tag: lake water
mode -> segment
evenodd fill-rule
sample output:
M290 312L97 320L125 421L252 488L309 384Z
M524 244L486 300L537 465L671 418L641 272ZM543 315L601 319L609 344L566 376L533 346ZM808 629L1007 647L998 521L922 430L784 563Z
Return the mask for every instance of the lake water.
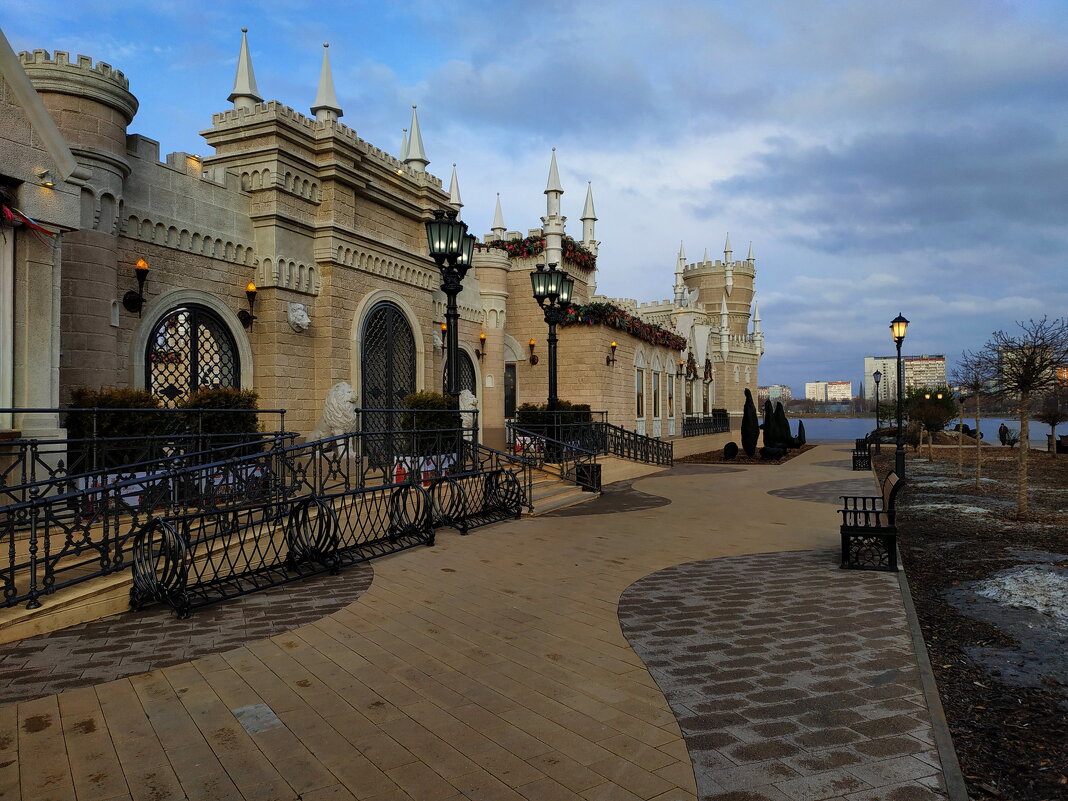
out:
M875 428L874 418L836 418L802 417L805 427L807 440L842 440L851 441L865 436ZM984 441L998 443L997 434L999 426L1003 421L1010 429L1019 430L1019 421L1015 419L994 417L981 419L980 428L984 435ZM1032 420L1029 429L1029 439L1032 444L1045 448L1049 426ZM789 418L792 430L796 435L798 418ZM1058 426L1057 435L1068 433L1068 426ZM966 418L964 423L970 427L974 427L974 418ZM959 421L955 419L946 427L952 429Z

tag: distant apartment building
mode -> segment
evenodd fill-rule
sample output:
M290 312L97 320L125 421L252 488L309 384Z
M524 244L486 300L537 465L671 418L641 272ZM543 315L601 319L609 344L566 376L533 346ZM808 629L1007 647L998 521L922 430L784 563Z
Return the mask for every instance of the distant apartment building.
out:
M818 402L848 402L852 397L852 381L819 381L817 382L806 382L805 387L805 395L806 399Z
M770 385L758 387L758 400L761 405L766 401L770 401L773 405L778 402L785 404L792 399L792 392L790 387L786 385Z
M851 400L853 396L853 386L851 381L835 381L826 383L826 400L829 402L847 402Z
M915 387L930 387L947 385L946 359L944 355L922 355L918 356L902 356L905 390ZM896 356L871 356L864 359L864 392L867 399L874 399L876 390L874 374L878 370L881 374L881 381L879 387L880 400L885 401L895 398L896 392L897 368Z

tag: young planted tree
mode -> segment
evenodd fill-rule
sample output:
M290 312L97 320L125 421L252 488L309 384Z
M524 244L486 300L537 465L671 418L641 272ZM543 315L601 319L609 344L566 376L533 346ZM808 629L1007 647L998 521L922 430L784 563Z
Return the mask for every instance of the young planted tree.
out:
M906 400L906 409L909 420L918 422L922 426L920 443L922 446L922 434L926 432L928 439L928 459L932 458L933 433L944 429L946 424L956 415L956 405L948 388L944 386L935 387L916 387L909 389Z
M954 383L962 393L961 404L961 421L963 427L963 414L967 403L971 402L974 407L975 435L975 481L977 488L980 484L982 459L980 431L982 401L991 388L994 375L991 364L984 357L982 353L966 351L961 356L952 377ZM963 473L962 460L959 454L958 465L958 474Z
M1054 385L1045 395L1038 409L1033 415L1033 419L1050 426L1050 437L1051 441L1050 452L1052 457L1056 457L1057 451L1056 426L1068 421L1068 382L1061 380L1057 380Z
M1028 503L1029 421L1032 401L1054 387L1057 382L1057 368L1068 363L1068 318L1044 318L1017 323L1019 330L1014 332L995 331L982 352L989 364L996 366L998 383L1001 391L1015 398L1020 425L1019 435L1021 444L1018 454L1017 520L1027 520L1029 516Z
M760 431L757 414L750 389L746 388L744 392L745 396L740 432L742 447L748 457L753 458L755 454Z

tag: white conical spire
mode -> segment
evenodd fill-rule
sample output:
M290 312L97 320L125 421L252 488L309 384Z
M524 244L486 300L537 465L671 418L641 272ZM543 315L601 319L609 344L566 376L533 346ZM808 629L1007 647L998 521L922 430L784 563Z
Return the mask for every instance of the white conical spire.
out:
M559 175L555 153L556 149L553 146L549 175L545 194L554 193L558 193L562 194L564 191L562 187Z
M242 38L234 86L227 100L233 103L235 109L241 109L252 110L256 104L262 102L263 98L259 95L247 41L247 28L242 28Z
M755 260L754 258L752 241L750 241L749 246L748 252L747 261L751 266Z
M583 227L583 243L588 245L594 242L595 236L595 223L597 220L592 193L592 182L588 182L587 194L581 219Z
M674 293L674 304L679 307L683 307L688 305L688 295L683 278L686 256L685 257L684 243L680 240L680 244L675 271L675 282L673 287Z
M336 121L339 117L343 116L343 112L337 100L328 53L329 43L324 43L320 78L316 97L313 105L310 109L318 121Z
M727 295L732 294L733 285L734 281L733 276L733 270L732 253L729 232L727 232L724 248L725 282L725 290Z
M724 247L725 263L730 263L731 259L732 249L729 235L729 231L726 236L726 239Z
M709 260L708 255L708 247L704 248L703 263L708 263Z
M411 165L417 171L425 171L426 166L430 163L425 154L415 104L412 107L412 118L409 133L407 154L405 154L404 163Z
M408 151L408 128L402 128L402 141L400 151L399 160L404 161L407 159Z
M759 307L757 301L754 299L753 305L754 309L753 319L756 331L759 331L759 326L761 319L759 311Z
M496 206L491 230L494 234L494 238L502 241L506 232L506 227L504 222L499 193L497 193Z
M592 193L592 182L588 182L588 188L584 208L580 220L592 220L596 221L598 219L596 215L594 205Z
M453 163L449 191L449 204L459 212L463 205L461 200L455 163Z

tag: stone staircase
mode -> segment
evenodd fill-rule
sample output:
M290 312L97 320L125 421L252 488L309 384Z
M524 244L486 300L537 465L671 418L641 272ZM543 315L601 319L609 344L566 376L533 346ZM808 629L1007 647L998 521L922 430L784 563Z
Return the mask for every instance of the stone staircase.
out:
M600 493L584 491L573 483L564 480L548 472L535 471L532 488L532 497L534 509L532 515L536 516L577 504L598 497Z

